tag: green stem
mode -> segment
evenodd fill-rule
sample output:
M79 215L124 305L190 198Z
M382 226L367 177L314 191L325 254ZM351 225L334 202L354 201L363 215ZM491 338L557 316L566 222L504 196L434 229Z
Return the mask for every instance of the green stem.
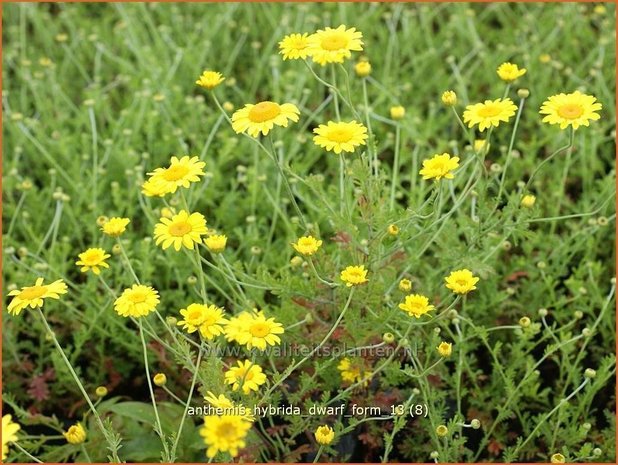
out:
M400 141L400 134L401 130L399 121L396 126L394 156L392 172L390 199L389 206L391 211L393 210L395 202L395 193L397 185L397 180L399 169L399 163Z
M569 138L569 141L567 145L558 149L549 156L542 161L535 169L532 173L525 186L523 191L527 191L537 173L539 172L542 167L550 161L557 155L563 151L571 148L573 144L574 140L574 129L571 127Z

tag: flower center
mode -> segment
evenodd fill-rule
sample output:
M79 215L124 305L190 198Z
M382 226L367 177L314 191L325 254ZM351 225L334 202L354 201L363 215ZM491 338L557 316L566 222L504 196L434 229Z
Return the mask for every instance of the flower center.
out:
M183 165L173 165L167 168L163 174L164 179L167 181L176 181L183 178L189 171L189 168Z
M334 51L346 48L348 41L346 37L338 34L331 34L324 37L321 41L321 47L326 50L330 51Z
M499 115L501 111L501 109L498 105L494 105L492 104L490 105L486 105L481 108L478 113L481 117L485 118L489 118L494 117Z
M95 265L101 262L101 258L100 254L96 252L91 252L93 253L86 254L83 258L82 260L85 264L90 265Z
M198 310L193 310L188 313L187 316L187 320L193 324L195 326L196 326L202 323L202 314L201 310L197 309Z
M466 287L468 285L468 281L464 279L460 279L456 280L456 282L459 286Z
M170 225L169 228L169 234L176 237L181 237L188 233L192 231L191 225L187 222L178 222Z
M333 129L329 132L328 139L335 142L341 143L345 143L350 141L352 137L352 132L345 128L339 129Z
M249 120L255 123L261 123L275 118L281 114L281 110L280 106L276 103L268 101L263 101L253 106L249 112L248 116Z
M135 292L131 293L128 299L135 304L142 303L146 301L147 295L145 292L141 291L133 291Z
M33 300L39 298L47 292L47 286L33 286L31 287L27 287L22 290L19 296L20 299L25 300Z
M583 109L580 105L574 104L567 104L561 106L558 110L558 114L562 117L568 119L576 119L580 117L583 113Z
M223 422L218 425L217 430L217 434L218 438L223 439L231 439L234 437L235 425L229 422Z
M264 323L254 323L250 328L250 333L255 337L262 338L269 334L270 333L270 329L268 325Z

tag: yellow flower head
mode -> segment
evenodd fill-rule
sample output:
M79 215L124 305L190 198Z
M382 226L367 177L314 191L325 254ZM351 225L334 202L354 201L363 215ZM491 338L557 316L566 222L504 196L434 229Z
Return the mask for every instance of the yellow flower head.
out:
M224 310L214 305L209 305L194 303L189 305L186 309L181 309L180 314L185 318L175 324L179 325L189 333L192 333L198 330L204 339L211 340L215 337L223 333L223 326L227 324L228 320L224 318Z
M230 368L225 374L225 383L232 385L232 389L235 391L242 387L243 394L247 394L251 391L258 391L260 385L264 384L266 381L266 376L259 365L254 364L250 360L238 361L238 366Z
M519 69L518 65L509 62L505 62L500 65L497 69L497 73L500 78L504 81L508 82L512 82L524 75L528 71L524 68Z
M337 155L343 151L348 152L354 152L356 146L365 145L367 137L367 128L362 124L355 121L345 122L336 122L330 121L325 125L321 124L312 131L316 134L313 139L315 144L329 151L334 151Z
M448 357L451 355L452 351L452 344L450 343L445 342L441 342L437 348L438 354L442 357Z
M158 168L149 174L151 179L142 185L143 191L146 195L151 196L157 195L159 196L176 192L178 187L188 188L192 182L200 182L200 177L205 174L203 170L206 164L203 162L199 161L199 157L195 156L194 157L184 156L180 159L172 155L169 167L165 168Z
M335 29L328 27L322 30L319 30L309 37L309 54L313 61L323 66L329 63L343 63L344 60L351 57L351 51L363 51L362 33L354 28L346 29L346 25L341 25Z
M436 433L439 437L443 437L447 435L448 433L448 428L444 425L438 425L436 428Z
M423 161L423 168L418 172L425 180L432 179L439 180L443 178L448 179L453 179L455 175L451 172L459 167L459 157L451 157L451 155L447 153L436 154L431 158Z
M340 372L342 380L347 383L352 384L365 380L363 384L365 386L369 383L369 373L365 372L365 367L362 360L358 359L353 361L349 358L345 356L340 362L337 367Z
M340 275L340 279L345 282L347 287L363 284L368 282L367 275L367 271L363 265L359 266L348 266L342 271Z
M104 261L112 255L108 255L103 248L90 248L78 255L79 260L74 263L82 268L79 270L84 273L91 269L95 275L99 275L100 271L99 267L105 268L109 268L109 265Z
M554 455L553 453L550 459L551 463L564 463L567 461L566 460L563 454L559 453L555 453Z
M261 132L265 137L275 126L288 127L288 120L298 122L300 112L296 106L290 103L279 104L271 101L263 101L256 104L247 104L242 108L233 113L232 118L232 126L234 131L239 134L245 132L251 136L257 138Z
M525 208L531 208L535 205L536 199L537 198L533 195L529 194L522 196L521 202L521 206Z
M476 153L482 153L488 151L489 149L490 144L488 144L486 140L482 139L475 139L473 148Z
M322 245L322 241L314 238L313 236L303 236L298 239L296 243L291 244L296 251L302 255L306 256L310 256L317 252Z
M410 316L414 316L415 318L419 318L423 315L431 311L435 308L433 305L429 304L429 299L423 295L417 294L413 294L405 297L404 303L399 304L399 308L407 312Z
M216 395L209 390L204 398L208 403L217 409L221 409L222 410L221 414L239 413L247 421L253 422L255 419L251 409L241 404L236 404L222 394L215 396Z
M396 120L400 120L404 118L405 116L406 111L404 107L399 105L398 106L394 106L390 108L390 115L391 119Z
M244 311L239 314L229 319L228 323L225 327L225 337L228 342L238 342L239 337L245 330L249 322L253 320L254 313Z
M130 222L129 218L113 217L103 224L101 231L105 234L112 237L117 237L124 233L126 229L126 227Z
M477 289L476 288L475 284L479 281L479 277L474 277L471 271L467 269L452 271L449 276L445 278L446 283L446 287L452 291L457 294L466 294L473 290Z
M107 222L109 221L109 218L103 215L97 217L96 224L101 227Z
M457 96L455 92L451 90L448 90L442 93L441 99L442 103L446 106L452 106L456 105L457 101Z
M167 376L163 373L156 373L153 377L153 383L157 386L161 387L167 384Z
M200 433L207 447L206 456L212 460L219 452L224 452L229 453L231 457L236 457L240 449L245 447L246 443L245 439L253 424L240 415L228 415L214 416L204 417L204 426L200 429Z
M66 432L63 432L63 434L68 443L73 444L79 444L83 443L86 439L86 432L81 423L77 423L71 426Z
M412 285L411 280L403 278L405 279L401 279L398 285L399 290L403 291L404 292L408 292L412 289Z
M226 246L227 241L227 237L224 235L211 235L204 239L205 246L206 245L210 252L215 253L220 253L224 251Z
M139 317L144 316L155 310L159 302L158 291L153 288L148 286L135 284L130 288L125 289L121 295L114 303L114 309L120 316L127 317Z
M355 73L360 77L366 77L370 75L371 73L372 68L371 64L367 61L361 61L357 63L356 63L354 67Z
M6 460L8 455L8 451L9 443L14 443L18 441L18 438L16 434L21 428L20 425L12 421L12 416L9 414L7 414L2 417L2 461Z
M250 318L243 319L242 326L234 338L241 345L245 345L250 350L254 347L264 351L268 345L274 346L280 344L281 340L278 334L284 334L284 327L273 318L266 318L262 312L254 312Z
M32 308L43 307L44 299L48 298L59 299L59 295L67 293L67 287L63 280L58 280L46 285L43 284L44 278L37 278L34 286L24 287L20 290L13 290L9 292L8 296L14 296L6 309L10 314L19 315L23 309L29 306Z
M468 123L468 127L472 128L473 126L478 125L481 132L490 127L498 127L501 122L508 122L511 117L516 113L517 106L513 104L510 98L502 99L500 98L493 101L488 99L483 103L468 105L463 113L464 123Z
M584 94L578 91L568 94L561 93L550 97L541 105L540 114L546 115L542 121L551 124L559 124L561 130L570 125L573 129L577 129L581 126L589 126L589 121L601 119L599 114L595 112L602 110L602 104L598 102L594 96Z
M108 393L108 391L107 387L103 386L98 386L95 390L95 394L99 397L105 397Z
M173 245L174 249L178 252L182 246L192 250L194 245L202 241L201 236L207 234L206 220L202 214L198 213L190 213L182 209L179 213L170 218L161 217L159 223L155 225L154 236L156 245L160 244L164 250Z
M334 430L328 425L323 425L325 426L320 426L316 429L315 434L315 438L318 443L322 445L326 445L330 444L333 440L335 436Z
M279 43L279 53L283 55L283 60L294 59L305 59L309 54L308 45L309 47L309 36L306 32L302 34L298 33L294 33L284 37Z
M221 73L209 70L205 70L196 82L196 84L206 89L211 90L220 84L225 80Z
M397 225L393 224L390 224L387 228L388 235L395 236L399 235L400 229Z

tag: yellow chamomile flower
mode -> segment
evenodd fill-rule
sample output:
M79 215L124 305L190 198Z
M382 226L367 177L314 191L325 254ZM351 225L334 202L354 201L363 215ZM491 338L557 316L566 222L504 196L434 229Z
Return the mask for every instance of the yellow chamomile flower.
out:
M8 455L9 443L16 443L18 440L17 433L21 428L19 424L12 421L12 416L9 414L7 414L2 417L2 461L6 460Z
M522 76L527 72L526 68L519 68L517 64L513 64L509 62L505 62L500 65L497 69L497 73L500 78L501 79L506 82L512 82Z
M158 291L151 287L143 285L134 284L132 287L124 290L120 297L118 297L114 303L114 309L120 316L127 317L138 317L145 316L156 309L159 301Z
M86 432L81 423L77 423L69 427L68 431L64 432L63 431L63 435L69 444L79 444L83 443L86 439Z
M451 90L447 90L441 95L441 99L442 103L446 106L452 106L456 105L457 101L457 96L455 92Z
M335 29L328 27L322 30L320 30L309 36L309 54L313 61L323 66L329 63L343 63L344 60L351 57L351 51L363 51L362 33L354 28L346 29L346 25L341 25Z
M372 67L369 61L359 61L359 62L355 64L354 69L357 76L362 77L366 77L370 75L371 73Z
M302 34L298 33L294 33L286 36L279 42L279 53L283 55L283 60L294 59L304 59L308 57L309 53L308 45L309 47L309 34L305 33Z
M167 376L163 373L156 373L153 377L153 382L156 386L161 387L166 385L167 381Z
M443 425L438 425L436 428L436 433L439 437L443 437L447 435L448 434L448 430L447 426Z
M349 357L344 357L340 362L337 367L340 372L341 377L343 381L347 383L352 384L362 381L367 378L363 384L363 385L367 385L369 381L369 374L365 370L364 365L361 360L356 360L352 361Z
M477 289L475 285L479 280L479 278L474 276L470 270L466 269L452 271L449 276L445 278L446 283L446 287L452 291L457 294L466 294L473 290Z
M387 227L387 231L389 235L393 236L397 236L399 233L400 229L397 225L393 224L391 224Z
M166 168L156 168L153 172L149 173L150 179L142 186L144 194L148 195L153 192L173 193L175 193L178 187L188 188L192 182L199 182L201 177L205 174L203 170L205 166L205 162L199 161L199 157L195 156L184 156L180 159L172 155L170 165ZM150 193L146 194L146 185Z
M314 433L315 435L316 442L321 445L326 445L330 444L333 440L335 436L334 430L328 425L319 426Z
M204 426L200 429L200 433L207 447L206 456L212 460L219 452L227 452L231 457L235 457L239 454L239 449L245 447L246 443L245 439L253 424L240 415L213 415L204 417Z
M367 271L363 265L358 266L350 266L346 267L342 272L341 270L340 279L349 287L362 284L368 282L367 275Z
M405 279L401 279L398 285L399 290L403 291L404 292L408 292L412 289L412 285L411 280L403 278Z
M414 316L415 318L419 318L423 315L431 311L435 308L433 305L429 304L429 299L423 295L417 294L413 294L406 296L404 302L399 304L399 308L407 312L410 316Z
M238 342L238 339L241 333L245 332L245 328L252 319L255 312L251 313L246 311L243 311L237 315L230 318L228 322L225 327L225 337L228 342Z
M521 206L525 208L531 208L535 205L536 199L537 198L533 195L529 194L522 196L521 202Z
M566 460L563 454L559 453L553 453L550 459L551 464L552 463L564 463L567 461Z
M78 255L79 260L74 263L82 268L79 270L84 273L90 270L96 275L100 275L100 271L99 267L105 268L109 268L109 265L104 261L112 255L106 253L104 249L100 248L90 248Z
M501 122L508 122L511 117L516 113L517 106L513 104L510 98L502 99L501 98L494 100L485 100L484 103L469 104L463 114L464 123L468 123L468 127L472 128L473 126L478 125L481 132L493 126L498 127Z
M205 70L196 82L196 84L206 89L211 90L223 82L225 79L221 73L209 70Z
M276 322L274 318L266 318L262 312L254 312L251 317L243 320L243 324L234 339L241 345L245 345L250 350L254 347L264 351L268 345L274 346L280 344L281 340L278 334L284 334L284 329L281 323Z
M162 182L160 178L151 177L142 184L142 188L141 192L148 197L162 197L170 193L171 193L170 185L166 182Z
M229 322L224 317L224 310L214 305L209 305L194 303L189 305L186 309L181 309L180 312L184 319L176 323L189 333L199 330L201 336L207 340L211 340L215 337L223 333L223 327Z
M390 108L390 115L391 119L396 120L400 120L404 118L405 116L406 111L404 107L399 105L398 106L394 106Z
M452 351L452 343L442 342L441 342L437 348L438 354L442 357L448 357L451 355Z
M562 130L570 125L573 129L577 129L581 126L589 126L589 121L601 119L599 114L595 112L602 110L602 104L598 102L594 96L584 94L578 91L568 94L561 93L549 97L542 105L540 109L540 114L545 115L542 121L551 124L558 124Z
M113 237L117 237L124 233L126 229L126 227L130 222L130 218L112 217L106 222L102 225L101 230L106 235Z
M322 245L322 241L314 238L313 236L303 236L298 239L296 243L292 243L293 248L302 255L306 256L310 256L316 253Z
M224 235L215 235L217 234L208 236L204 239L204 243L211 253L220 253L224 251L227 243L227 237Z
M242 108L233 113L232 118L232 126L234 131L239 134L245 132L256 139L260 133L265 136L272 130L275 125L283 127L288 127L288 120L298 123L300 111L296 106L290 103L279 104L271 101L263 101L256 104L247 104Z
M43 284L44 278L37 278L35 285L28 287L24 287L20 290L14 289L7 294L10 296L14 296L7 308L8 314L19 315L23 309L29 306L32 309L43 306L44 299L48 298L59 299L59 295L67 293L67 287L63 280L58 280L46 285Z
M207 391L207 395L203 397L210 405L217 409L216 414L218 415L235 414L239 414L247 421L253 422L255 419L251 409L241 404L237 404L228 399L225 395L221 394L217 396L210 391Z
M342 151L349 152L354 152L356 146L365 145L368 137L367 132L367 128L362 124L353 120L348 122L339 122L329 121L326 125L322 124L312 130L316 135L312 138L315 144L329 151L333 151L339 155Z
M448 179L453 179L455 175L451 172L459 167L459 157L451 157L451 155L447 153L435 154L429 159L423 160L423 167L419 172L424 180L433 179L437 181L443 178Z
M248 394L251 391L258 391L260 385L264 384L266 381L266 376L263 372L261 367L253 363L249 360L237 361L238 366L232 366L225 374L225 383L232 385L232 389L235 391L241 388L244 394Z
M202 214L198 213L190 213L182 209L179 213L170 218L161 217L159 223L155 226L154 235L156 245L161 245L164 250L173 245L174 249L178 252L182 246L192 250L195 244L202 242L201 236L207 234L206 220Z

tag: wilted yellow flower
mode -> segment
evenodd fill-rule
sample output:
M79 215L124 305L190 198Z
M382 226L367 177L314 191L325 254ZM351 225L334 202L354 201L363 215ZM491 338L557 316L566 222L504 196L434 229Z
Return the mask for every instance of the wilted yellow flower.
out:
M204 425L200 430L200 434L203 438L207 448L206 454L208 458L212 459L220 452L224 452L229 453L231 457L237 457L240 448L245 447L246 443L245 439L253 424L241 415L213 415L204 417Z
M263 101L256 104L247 104L241 109L236 111L232 116L232 124L233 130L237 133L246 133L253 137L258 137L260 133L265 136L272 130L275 125L283 127L288 127L288 120L298 122L300 112L296 106L290 103L279 104L269 101Z
M473 126L478 125L481 132L490 127L498 127L501 122L508 122L510 118L515 114L517 107L510 98L502 99L500 98L495 100L486 100L482 103L473 104L467 106L463 114L463 119L464 123L468 123L468 127L472 128Z
M404 303L399 304L399 309L406 311L409 315L419 319L423 315L431 311L435 308L433 305L429 304L429 299L423 295L417 294L413 294L405 297Z
M334 151L337 155L343 151L348 152L354 152L356 146L365 145L367 137L367 129L364 125L353 120L348 122L339 122L329 121L326 125L322 124L312 130L316 135L312 138L315 144L329 151Z
M238 366L232 366L225 374L225 383L232 385L232 389L235 391L241 388L244 394L248 394L251 391L258 391L260 385L264 384L266 381L266 376L263 372L261 367L248 360L237 362Z
M512 82L524 75L528 71L524 68L519 69L518 65L509 62L505 62L500 65L497 69L497 73L500 78L504 81L508 82Z
M156 373L153 377L153 383L157 386L161 387L167 384L167 376L163 373Z
M536 199L537 198L533 195L529 194L522 196L521 202L521 206L527 208L531 208L535 205Z
M589 126L589 121L601 119L599 114L595 112L602 110L602 104L598 102L594 96L584 94L578 91L568 94L561 93L550 97L541 105L540 114L546 115L542 121L551 124L559 124L560 129L565 129L570 125L573 129L577 129L581 126Z
M441 342L437 348L438 354L442 357L448 357L451 355L452 351L452 344L450 343L445 342Z
M74 263L82 268L79 270L84 273L90 270L96 275L100 275L100 271L99 267L105 268L109 268L109 265L104 261L112 255L108 255L103 248L90 248L78 255L79 260Z
M452 106L456 105L457 101L457 96L455 92L451 90L448 90L442 93L441 99L442 103L447 106Z
M310 256L317 252L322 245L322 241L317 239L312 236L303 236L298 239L296 243L292 243L293 248L302 255L306 256Z
M566 460L563 454L559 453L556 453L552 455L550 459L551 463L565 463Z
M476 288L475 284L479 281L479 277L474 277L471 271L467 269L452 271L449 276L445 278L446 283L446 287L452 291L457 294L466 294L473 290L477 289Z
M451 172L459 167L459 157L452 157L447 152L442 154L436 154L431 158L423 161L423 168L418 172L425 180L432 179L439 180L443 178L448 179L453 179L455 175Z
M306 32L302 34L298 33L294 33L284 37L279 43L279 53L283 55L283 60L292 59L305 59L309 54L309 36Z
M328 425L319 426L314 433L315 435L316 442L322 445L326 445L330 444L333 440L335 436L334 430Z
M398 106L394 106L390 108L390 113L391 119L396 120L400 120L404 118L405 116L406 111L404 107L399 105Z
M129 218L113 217L103 224L101 229L103 233L112 237L117 237L124 233L128 224L129 224L130 220Z
M341 25L335 29L328 27L309 36L309 54L313 61L323 66L329 63L343 63L344 60L351 57L351 51L363 51L362 33L354 28L346 29L346 25Z
M210 235L203 240L210 252L215 253L220 253L224 251L226 247L227 239L226 235Z
M158 291L151 287L143 285L134 284L132 287L124 290L120 297L118 297L114 303L114 309L120 316L127 317L138 317L145 316L156 309L159 301Z
M68 443L73 444L79 444L83 443L86 439L86 432L81 423L77 423L71 426L66 432L63 432L63 434Z
M368 282L367 275L367 271L363 265L358 266L348 266L341 272L340 279L345 282L347 287L363 284Z
M355 73L356 71L357 76L362 77L366 77L370 75L371 73L372 68L371 64L367 61L361 61L357 63L356 63L354 67Z
M34 286L24 287L20 290L13 290L8 293L9 296L14 296L7 308L8 314L19 315L23 309L29 306L32 309L43 306L44 299L48 298L59 299L59 295L67 293L67 287L62 279L58 280L46 285L43 284L44 278L37 278Z
M196 84L206 89L211 90L220 84L225 80L221 73L209 70L205 70L196 82Z

